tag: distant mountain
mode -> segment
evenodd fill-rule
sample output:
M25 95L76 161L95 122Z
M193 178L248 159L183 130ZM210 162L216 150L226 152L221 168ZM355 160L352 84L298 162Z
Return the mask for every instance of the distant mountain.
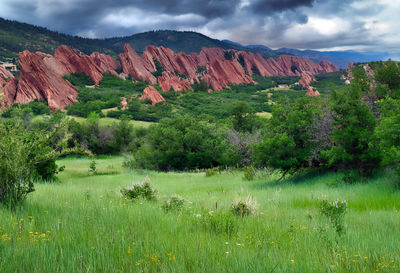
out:
M275 50L263 45L249 45L245 46L238 43L227 40L222 40L224 43L238 47L246 48L248 50L253 52L257 52L267 58L269 53L271 56L285 54L299 56L311 59L313 61L318 63L323 60L326 60L334 64L339 68L343 68L347 67L349 61L356 62L365 62L385 60L389 59L389 53L385 52L359 52L350 50L344 51L322 51L306 50L302 50L287 48L283 48Z
M104 39L92 39L64 34L49 30L45 28L0 18L0 61L9 60L17 57L18 53L26 49L32 52L40 51L46 53L53 54L55 49L61 45L66 45L87 54L97 51L111 55L115 57L123 51L123 45L128 42L138 53L142 53L147 45L164 46L178 52L182 51L186 53L200 52L203 47L216 47L224 49L231 49L252 51L260 53L265 57L279 57L279 53L266 51L263 49L251 49L244 47L239 44L229 43L208 37L202 34L194 32L186 31L159 30L136 34L129 36Z
M389 59L389 53L385 52L359 52L350 50L344 51L321 51L305 50L301 50L286 48L282 48L275 51L275 52L282 53L290 54L303 57L308 58L316 62L318 62L325 59L334 64L340 68L345 68L348 64L349 61L356 62L365 62L385 60Z

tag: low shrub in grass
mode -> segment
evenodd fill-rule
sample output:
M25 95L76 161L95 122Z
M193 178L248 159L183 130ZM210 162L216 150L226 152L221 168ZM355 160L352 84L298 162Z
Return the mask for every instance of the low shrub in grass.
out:
M249 181L251 181L255 179L256 175L256 169L250 166L244 168L244 175L243 179Z
M219 169L217 168L208 168L210 169L206 169L206 177L210 177L218 174L219 173Z
M256 200L251 196L249 196L245 199L239 199L239 198L234 200L231 206L231 210L234 215L243 217L246 216L253 215L257 212L258 206Z
M198 222L205 230L218 234L224 234L229 237L237 233L238 229L237 223L235 217L231 214L220 211L218 212L210 211L203 214L196 214L195 216Z
M157 190L154 189L150 183L150 180L147 176L144 182L134 182L132 185L125 188L121 189L121 193L124 198L128 200L134 201L140 198L142 198L148 200L153 200L157 199Z
M162 208L165 212L178 212L183 210L186 200L181 196L176 194L174 194L163 203Z
M344 216L347 212L348 205L346 200L340 200L338 199L334 201L329 201L326 196L321 196L319 199L319 210L321 214L327 217L335 229L335 230L339 235L343 233L344 231Z

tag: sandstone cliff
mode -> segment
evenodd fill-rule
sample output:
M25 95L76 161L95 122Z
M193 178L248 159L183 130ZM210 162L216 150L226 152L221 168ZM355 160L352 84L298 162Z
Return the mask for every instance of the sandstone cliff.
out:
M195 82L205 81L214 90L222 90L232 84L256 84L251 76L255 73L265 76L302 76L301 84L308 90L307 95L318 95L309 84L314 79L313 75L320 73L331 72L339 70L335 66L326 61L317 64L307 59L294 56L283 55L276 59L264 59L261 55L247 52L230 50L229 55L221 48L203 48L200 53L187 54L182 52L176 53L170 49L164 47L148 46L141 57L128 45L124 45L124 52L120 54L120 62L110 56L96 52L88 56L80 53L65 46L60 46L55 52L54 56L38 52L34 53L27 51L20 53L19 59L21 70L20 79L11 81L12 77L8 71L0 70L0 82L3 92L2 105L9 105L16 103L27 103L35 99L47 101L51 109L61 109L76 101L78 90L67 81L63 80L63 76L73 73L83 73L90 77L97 86L102 79L103 73L107 73L118 76L117 70L122 68L123 72L119 76L124 79L128 74L133 78L153 84L159 84L163 91L175 90L177 92L190 89ZM155 104L165 100L154 87L149 86L143 93L142 99L149 98ZM164 71L155 73L157 68L155 59L160 63ZM230 56L227 60L225 54Z
M140 98L140 100L143 100L150 99L152 103L152 105L154 105L161 102L165 102L165 100L163 96L157 91L157 89L152 86L148 86L148 87L144 89L143 94Z

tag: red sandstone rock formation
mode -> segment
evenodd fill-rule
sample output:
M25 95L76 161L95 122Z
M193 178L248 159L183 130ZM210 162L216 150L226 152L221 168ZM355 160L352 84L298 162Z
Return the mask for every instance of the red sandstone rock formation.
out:
M301 74L301 78L299 82L307 91L307 96L312 96L310 97L318 96L321 94L311 86L310 85L311 82L316 82L315 75L309 72L304 72Z
M8 81L4 88L4 91L3 96L0 100L0 106L2 106L6 107L11 106L14 102L16 96L18 80L16 78L12 78L12 79Z
M144 89L143 94L140 98L140 100L143 100L150 99L152 103L152 105L154 105L161 102L165 102L165 100L163 96L157 91L157 89L152 86L148 86L148 87Z
M129 108L127 107L128 103L127 100L124 96L121 101L122 108L121 109L121 110L125 110Z
M118 76L118 73L114 70L120 69L121 65L119 61L118 61L114 58L108 55L97 52L93 52L90 56L98 67L100 68L103 73L106 73Z
M54 57L60 61L65 67L69 73L83 73L90 77L97 86L103 77L103 72L101 68L97 65L91 57L84 55L79 54L74 50L69 49L67 46L59 46L55 51Z
M25 51L19 54L19 63L21 68L20 77L17 88L14 102L19 103L27 103L36 99L41 100L46 100L51 109L62 109L66 106L76 102L76 98L78 94L76 89L69 82L64 80L62 76L69 73L68 69L57 59L50 55L38 52L36 53L30 53L29 51Z
M54 57L49 54L24 52L20 54L21 76L19 80L8 81L7 88L4 86L3 104L10 105L15 102L20 103L26 103L35 99L47 100L51 109L61 109L76 101L77 91L69 82L63 80L62 77L71 73L85 73L98 85L102 78L104 73L119 75L114 71L122 66L123 72L119 76L125 78L129 74L134 78L154 84L158 82L163 91L168 91L172 88L176 91L190 89L192 84L201 79L205 81L215 90L227 89L230 84L255 83L251 77L254 70L262 76L303 76L302 82L310 95L314 95L319 91L314 91L309 84L314 74L337 71L335 66L326 61L317 64L305 58L283 55L276 60L272 58L266 60L261 55L247 52L237 52L232 49L234 60L225 60L225 51L219 48L203 48L199 54L174 53L171 49L162 47L148 46L141 57L129 45L125 45L124 53L120 54L121 64L110 56L95 52L89 56L80 54L63 45L56 50ZM141 99L151 98L153 104L166 100L151 86L146 88ZM158 60L166 71L158 79L151 73L156 71L154 60ZM5 79L13 76L3 69L0 73L0 80L1 86L6 83ZM178 75L185 75L185 80ZM239 64L239 58L243 65ZM198 69L202 66L206 69Z
M13 74L2 66L0 66L0 89L2 89L3 85L5 85L9 79L10 79L14 78Z
M146 68L143 62L143 59L134 51L130 45L126 44L124 47L124 53L120 54L120 57L122 66L124 73L125 73L132 76L132 77L140 80L149 82L150 84L154 84L158 83L154 75L147 69Z
M172 88L174 91L178 92L191 89L191 85L189 81L186 79L181 79L172 72L168 71L163 71L162 76L158 77L158 83L161 88L164 92L168 91Z
M233 61L216 59L207 65L207 73L203 76L203 80L204 80L215 90L221 90L228 87L229 84L251 83L255 84L251 77L246 74L242 66L235 60Z

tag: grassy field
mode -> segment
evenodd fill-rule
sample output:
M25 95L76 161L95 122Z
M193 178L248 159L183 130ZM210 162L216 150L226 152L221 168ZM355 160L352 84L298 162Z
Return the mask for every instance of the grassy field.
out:
M242 172L227 172L208 177L203 173L159 173L147 171L130 171L122 169L122 157L104 157L96 159L99 175L88 175L90 159L65 159L58 162L65 167L65 171L59 175L59 184L38 184L21 209L13 212L0 207L0 272L400 272L399 244L400 240L400 193L389 185L390 175L383 175L364 184L334 186L341 174L324 174L288 180L277 184L275 176L260 176L252 181L244 181ZM344 219L345 233L339 237L325 216L319 214L318 199L323 193L330 199L346 199L350 207ZM130 202L122 199L119 192L122 187L130 185L134 181L142 181L147 175L159 193L159 200ZM250 195L258 201L258 213L253 216L243 217L234 216L229 209L234 198L245 198ZM163 201L175 192L190 201L181 213L165 213L161 208Z
M100 118L99 121L99 125L104 126L109 126L115 123L118 123L120 120L113 118ZM138 121L134 120L130 120L129 123L136 127L142 127L146 128L150 126L154 122ZM74 119L78 122L81 123L85 122L86 120L86 118L79 117L73 116L69 116L69 118ZM38 115L33 118L33 121L38 121L43 119L49 116L42 115Z

